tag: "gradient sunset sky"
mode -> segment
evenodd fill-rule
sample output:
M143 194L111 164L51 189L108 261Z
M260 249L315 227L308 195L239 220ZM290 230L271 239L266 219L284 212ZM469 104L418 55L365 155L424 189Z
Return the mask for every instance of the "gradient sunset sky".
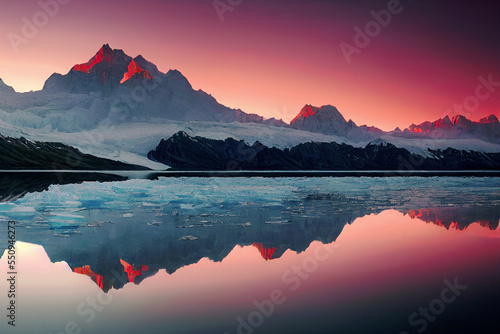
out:
M355 46L355 26L365 30L365 25L374 19L370 12L387 9L389 1L245 0L221 16L217 13L212 0L88 0L64 0L57 14L15 51L9 39L12 33L22 35L23 17L30 21L42 10L38 0L16 0L2 3L0 15L0 78L20 92L41 89L46 79L54 72L66 74L74 64L87 62L105 42L133 57L140 54L157 65L163 73L173 68L181 71L196 89L201 89L211 94L223 105L266 116L280 118L289 122L306 103L318 106L329 104L336 106L347 120L351 119L359 125L366 124L388 130L459 113L452 106L461 104L476 93L480 76L500 83L500 5L499 1L445 1L401 0L399 14L393 14L390 23L375 33L368 46L359 49L348 63L340 47L342 42ZM475 121L490 114L500 115L500 87L494 87L494 91L476 107L465 109L460 113Z

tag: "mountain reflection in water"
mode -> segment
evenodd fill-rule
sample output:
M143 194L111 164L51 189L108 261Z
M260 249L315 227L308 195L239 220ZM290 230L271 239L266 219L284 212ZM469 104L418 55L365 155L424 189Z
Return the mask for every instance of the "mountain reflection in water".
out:
M455 280L468 288L452 304L446 305L446 312L428 325L428 333L464 332L459 329L466 326L482 333L492 333L495 328L496 300L500 295L497 285L500 274L497 264L500 259L500 233L472 222L462 230L449 229L414 219L409 214L389 209L377 215L364 216L347 225L331 244L311 241L301 253L290 250L293 235L286 231L271 243L238 243L239 229L221 236L226 245L212 244L213 249L207 253L207 244L197 242L203 240L182 241L173 237L162 241L169 243L167 252L157 238L137 250L135 259L116 245L124 240L110 238L95 254L83 250L84 243L76 242L71 248L64 244L55 252L55 244L45 248L19 243L21 262L19 270L32 279L23 285L24 297L23 316L46 317L41 328L54 331L63 329L65 322L71 319L87 332L114 332L132 333L138 330L137 321L150 333L237 333L242 320L248 327L250 315L276 291L280 292L283 303L274 305L275 310L254 333L277 333L281 331L292 333L352 333L418 331L408 321L409 316L434 300L446 286L443 282ZM100 282L108 287L107 297L98 294ZM51 312L47 314L38 307L40 298ZM76 260L93 264L72 268ZM29 322L20 316L22 327L29 328ZM58 240L86 238L84 234ZM282 251L279 256L270 255L275 248ZM485 231L488 235L476 234L478 228ZM64 258L71 259L69 266L62 262ZM140 259L147 264L134 265ZM90 301L97 303L93 312ZM133 260L120 260L123 255ZM184 246L190 251L181 253ZM230 250L221 256L223 249ZM6 262L5 255L0 263ZM24 251L25 246L31 253Z
M83 332L222 333L254 332L259 333L319 333L416 332L420 328L409 323L409 316L439 297L446 280L468 286L467 290L428 326L427 333L461 332L466 327L485 334L495 331L500 277L500 241L498 225L500 218L500 181L495 178L390 178L322 178L239 179L162 178L154 180L53 185L43 192L27 193L21 198L0 204L0 220L15 219L19 249L19 271L25 279L19 289L24 299L19 321L21 332L63 332L67 321L74 321ZM249 328L253 312L273 296L278 296L272 315L264 317L261 325ZM0 234L7 235L6 224L0 224ZM45 319L36 326L26 320ZM4 251L0 266L7 261ZM88 303L100 301L94 308Z

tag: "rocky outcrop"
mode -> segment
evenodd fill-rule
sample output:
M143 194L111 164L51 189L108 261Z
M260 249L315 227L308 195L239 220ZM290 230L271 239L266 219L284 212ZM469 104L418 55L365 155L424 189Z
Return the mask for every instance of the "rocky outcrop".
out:
M20 139L7 137L0 135L0 169L9 170L24 170L28 169L35 170L147 170L148 168L142 166L132 165L108 159L96 157L88 154L84 154L76 148L59 143L39 142L31 141L22 137Z
M289 149L270 148L258 142L250 146L245 142L229 138L223 141L197 137L190 137L186 132L180 132L169 138L160 142L156 149L149 152L148 157L153 160L166 164L177 170L219 171L224 170L496 170L500 169L500 153L486 153L471 151L466 151L449 148L445 150L429 150L428 156L418 155L380 139L370 142L365 148L355 147L346 144L330 143L303 143Z

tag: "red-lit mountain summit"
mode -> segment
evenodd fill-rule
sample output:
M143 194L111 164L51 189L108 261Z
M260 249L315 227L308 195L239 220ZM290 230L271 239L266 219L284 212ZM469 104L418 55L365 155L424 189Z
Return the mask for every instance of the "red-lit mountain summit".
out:
M448 115L432 122L428 121L417 125L413 124L403 131L406 133L413 133L420 134L426 137L439 138L454 138L468 136L475 136L493 138L500 138L500 123L498 119L494 114L483 118L478 121L472 121L462 115L457 115L450 118Z
M72 70L89 73L93 66L99 63L104 62L112 63L114 60L113 54L113 50L110 48L108 44L106 44L101 48L95 56L90 59L87 63L83 64L75 65Z
M477 121L468 120L465 116L446 117L432 122L428 121L418 125L413 124L408 129L385 132L372 126L363 125L358 126L351 120L347 121L338 109L332 105L314 106L309 104L304 106L289 124L273 118L267 119L256 114L248 114L241 110L227 107L218 102L214 97L201 90L194 90L188 80L179 70L171 69L165 73L159 70L157 66L140 55L132 57L120 49L114 49L105 43L92 57L85 62L75 64L64 74L55 73L49 77L41 91L24 93L16 93L13 88L0 81L0 109L9 112L4 118L20 126L43 128L50 126L51 129L66 132L73 132L95 128L100 124L143 123L156 123L160 120L185 122L252 123L289 128L285 133L293 137L312 136L307 133L315 133L340 138L340 141L362 142L361 147L374 139L382 138L390 142L412 146L411 140L416 137L435 139L476 138L496 143L500 141L500 125L498 119L494 114ZM471 146L466 143L465 147L478 148L479 142ZM306 131L306 134L297 132L292 129Z
M134 58L130 57L120 49L112 49L108 44L104 44L90 60L85 63L74 65L66 75L54 74L47 80L44 86L44 91L57 93L58 92L83 93L88 92L99 92L104 91L109 93L116 89L119 85L124 83L131 79L152 79L161 77L166 74L159 71L157 67L140 55Z
M72 70L76 71L90 73L91 70L96 64L105 63L113 64L115 62L114 51L110 48L108 44L105 44L97 53L95 56L90 59L87 63L75 65ZM143 66L152 68L152 64L146 61L141 55L131 60L125 73L120 83L122 83L137 75L144 78L153 79L152 75L150 74L148 70L143 68L136 63L138 62L144 65Z
M133 59L130 63L128 67L128 71L125 73L123 79L119 83L123 83L136 75L143 78L153 79L153 78L149 72L138 65L135 59Z

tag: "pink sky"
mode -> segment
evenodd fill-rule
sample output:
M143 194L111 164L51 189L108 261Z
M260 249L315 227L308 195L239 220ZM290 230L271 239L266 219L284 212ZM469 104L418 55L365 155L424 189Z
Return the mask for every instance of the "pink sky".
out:
M9 33L22 34L23 16L33 22L33 16L42 10L37 0L20 0L2 5L0 20L0 78L18 91L40 90L51 73L67 73L74 64L87 62L105 42L113 48L122 49L132 57L140 54L157 65L162 72L177 68L187 77L195 89L201 89L211 94L222 104L248 112L290 121L305 104L320 105L332 104L337 107L347 120L352 119L358 124L374 125L386 130L457 114L451 109L454 104L463 104L467 97L475 95L479 76L492 75L494 82L500 82L498 62L500 51L497 41L499 6L496 2L461 5L451 1L439 1L432 4L401 2L401 13L392 15L392 21L358 54L353 54L351 63L347 62L339 46L343 42L354 45L354 26L363 27L374 18L369 13L387 8L387 1L363 1L352 4L340 1L244 1L225 14L222 22L211 1L192 0L150 1L127 0L123 1L85 1L85 5L75 0L60 6L58 13L16 52L9 41ZM492 114L500 115L500 86L477 107L461 113L474 120Z

